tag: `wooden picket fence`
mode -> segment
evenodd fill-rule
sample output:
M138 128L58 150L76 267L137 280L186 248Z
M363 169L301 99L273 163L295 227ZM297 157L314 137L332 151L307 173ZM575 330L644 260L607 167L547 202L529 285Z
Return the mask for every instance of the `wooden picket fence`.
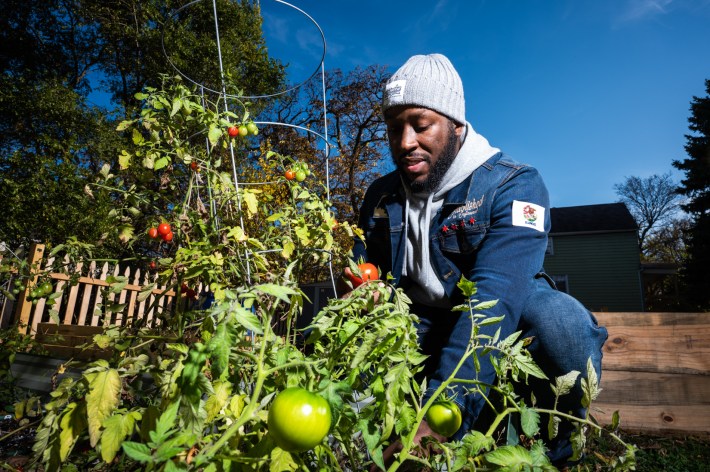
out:
M17 297L13 304L8 298L0 305L3 327L15 322L19 322L18 329L25 334L37 335L40 327L50 324L84 327L123 326L141 320L143 326L154 327L158 325L162 316L170 311L176 293L158 284L147 294L140 295L144 288L156 282L157 274L128 267L122 269L118 265L112 266L107 262L100 264L94 261L86 265L79 263L75 269L76 284L70 284L71 276L64 273L50 273L49 278L52 284L54 294L38 300L34 303L27 299L31 286L37 282L36 276ZM34 244L30 248L27 258L31 266L36 266L35 273L42 271L47 267L52 267L53 259L44 257L45 246L41 244ZM110 276L123 276L129 281L119 293L106 293L105 289L110 285L107 280ZM108 313L101 307L122 305L120 310Z

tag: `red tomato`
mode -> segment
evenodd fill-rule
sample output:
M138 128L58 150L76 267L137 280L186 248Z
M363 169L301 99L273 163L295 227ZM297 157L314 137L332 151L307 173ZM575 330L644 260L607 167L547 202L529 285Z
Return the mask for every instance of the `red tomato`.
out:
M157 266L157 265L155 261L151 261L149 265L149 267L151 270L155 270Z
M235 137L239 135L239 128L235 126L230 126L227 131L229 136L231 137Z
M192 171L199 171L199 168L197 162L193 160L190 164L190 167Z
M171 228L170 224L163 222L158 226L157 230L158 234L164 238L168 233L171 233Z
M148 233L147 233L150 238L154 239L158 237L158 229L155 227L151 227L148 231Z
M357 266L361 275L359 278L356 274L349 273L348 276L354 287L356 288L366 282L373 280L377 280L379 277L378 271L375 265L371 263L362 263Z
M171 242L173 239L174 235L171 231L161 237L166 242Z
M293 180L295 177L296 173L292 170L290 170L290 169L286 171L284 175L287 180Z

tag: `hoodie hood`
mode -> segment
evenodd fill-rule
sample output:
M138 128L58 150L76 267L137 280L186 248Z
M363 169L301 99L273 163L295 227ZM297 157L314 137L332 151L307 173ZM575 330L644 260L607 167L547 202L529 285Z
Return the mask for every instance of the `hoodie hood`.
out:
M463 143L456 157L447 171L437 189L430 193L411 193L407 184L403 185L406 194L405 215L405 228L407 236L403 273L414 283L407 293L415 302L432 306L449 307L450 303L445 294L444 288L431 264L429 234L432 216L440 209L447 193L466 179L475 170L500 150L491 146L483 136L475 132L470 123L466 123L466 127L463 137Z

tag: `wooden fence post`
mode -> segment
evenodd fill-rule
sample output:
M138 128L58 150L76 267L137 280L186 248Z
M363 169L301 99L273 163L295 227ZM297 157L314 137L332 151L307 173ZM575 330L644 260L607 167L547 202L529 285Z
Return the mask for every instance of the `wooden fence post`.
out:
M44 244L33 243L30 247L28 258L28 262L30 266L31 284L29 278L25 285L25 289L18 295L14 318L13 321L19 321L18 326L18 331L22 334L27 334L31 314L33 306L32 302L27 300L27 298L31 290L30 286L36 284L37 278L36 274L39 272L39 267L37 267L44 254L45 246Z

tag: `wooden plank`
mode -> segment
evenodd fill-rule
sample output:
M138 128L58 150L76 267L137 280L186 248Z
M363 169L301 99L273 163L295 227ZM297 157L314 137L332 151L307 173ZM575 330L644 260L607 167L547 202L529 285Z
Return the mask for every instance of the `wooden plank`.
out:
M597 400L603 403L637 405L704 405L708 408L706 414L710 417L710 376L705 375L676 374L620 371L603 371L601 379L602 390Z
M77 298L78 298L79 284L74 285L69 287L69 289L67 292L67 299L66 310L64 320L64 324L70 324L73 320ZM83 266L83 262L79 262L76 266L76 271L80 273ZM69 278L67 276L67 281Z
M614 411L619 411L621 421L620 428L627 432L649 432L657 434L690 434L704 436L710 436L710 417L708 405L684 405L680 406L672 405L630 405L626 403L607 403L597 402L592 404L592 414L600 424L609 425Z
M99 358L106 358L110 356L111 351L107 349L106 350L95 347L85 348L80 346L92 343L94 335L103 333L103 328L98 326L57 325L52 323L40 323L35 338L48 352L54 356L62 358L74 358L88 360Z
M609 337L603 348L603 369L608 370L641 371L665 373L682 373L701 374L710 372L710 317L704 314L654 313L597 313L597 320L609 330Z
M601 325L608 327L619 326L663 326L686 325L705 325L710 324L710 313L692 313L662 312L595 312L594 315Z
M37 280L36 274L32 279L25 284L25 289L19 295L17 299L16 313L15 318L19 323L18 330L23 334L27 334L29 326L30 328L30 333L34 333L35 324L31 324L31 316L34 305L27 300L32 285L36 284ZM28 262L31 268L35 264L39 263L44 253L45 246L42 244L33 243L30 248Z

